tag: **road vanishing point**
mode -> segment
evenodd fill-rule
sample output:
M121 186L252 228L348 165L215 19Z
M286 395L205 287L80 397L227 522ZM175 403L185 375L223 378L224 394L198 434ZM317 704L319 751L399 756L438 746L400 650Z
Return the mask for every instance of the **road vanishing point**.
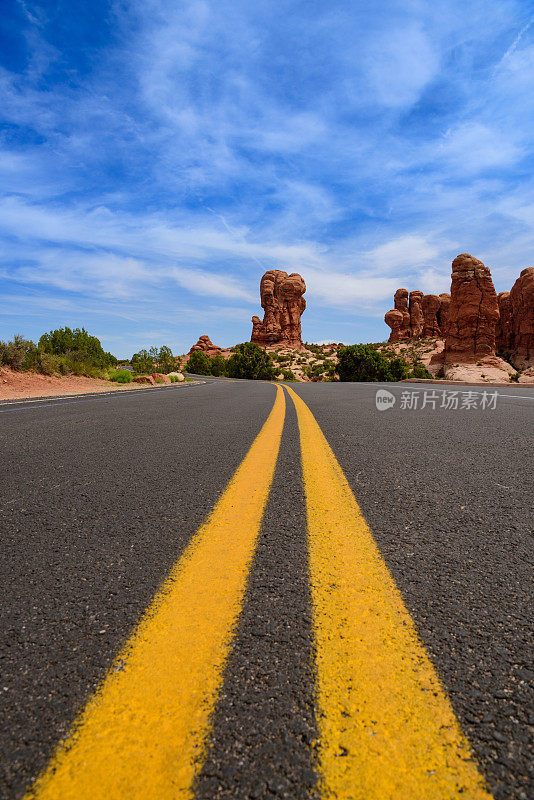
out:
M454 406L442 400L451 387L416 384L277 384L207 379L196 384L94 396L0 403L2 572L1 694L1 798L44 800L194 800L292 798L296 800L533 800L532 574L534 393L522 387L492 390L491 403L480 387L453 387L471 400ZM385 410L377 409L376 390L385 388L396 400Z

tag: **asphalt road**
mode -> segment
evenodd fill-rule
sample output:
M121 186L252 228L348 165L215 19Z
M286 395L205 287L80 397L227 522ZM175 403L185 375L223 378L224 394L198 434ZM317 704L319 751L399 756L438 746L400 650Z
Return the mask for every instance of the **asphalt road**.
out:
M97 397L0 404L2 580L2 629L0 645L1 798L19 798L42 772L116 659L157 591L223 493L272 410L275 391L270 384L221 381ZM298 384L292 386L309 407L336 456L419 634L493 797L529 800L534 797L532 731L534 726L532 625L533 613L532 536L534 528L533 477L534 391L520 387L497 391L496 408L440 409L442 391L421 410L426 385L386 385L396 398L395 407L379 412L374 401L378 384ZM324 796L318 747L317 677L304 490L297 419L289 396L276 468L237 622L234 627L202 757L192 787L195 798L300 798ZM418 409L403 408L402 392L418 393ZM136 775L133 769L130 796L135 796Z

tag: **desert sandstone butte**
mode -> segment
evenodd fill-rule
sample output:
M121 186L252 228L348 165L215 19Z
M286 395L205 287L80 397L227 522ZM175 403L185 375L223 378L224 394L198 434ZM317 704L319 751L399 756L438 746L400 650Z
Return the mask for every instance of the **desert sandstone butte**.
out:
M263 346L269 346L275 349L283 347L298 350L303 349L301 334L301 316L306 307L306 302L303 296L306 290L306 286L302 276L296 273L289 274L280 270L269 270L262 276L260 284L260 293L261 305L264 310L263 323L257 315L252 317L253 328L251 337L251 341Z

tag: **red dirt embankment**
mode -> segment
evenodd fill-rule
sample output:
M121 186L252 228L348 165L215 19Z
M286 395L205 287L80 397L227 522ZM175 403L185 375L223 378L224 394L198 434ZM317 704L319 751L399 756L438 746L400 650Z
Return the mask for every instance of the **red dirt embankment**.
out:
M0 369L0 400L20 399L38 397L45 397L63 395L72 395L86 393L99 393L113 391L121 391L140 388L137 384L118 384L103 380L74 375L60 377L48 376L28 371L20 372L4 367Z

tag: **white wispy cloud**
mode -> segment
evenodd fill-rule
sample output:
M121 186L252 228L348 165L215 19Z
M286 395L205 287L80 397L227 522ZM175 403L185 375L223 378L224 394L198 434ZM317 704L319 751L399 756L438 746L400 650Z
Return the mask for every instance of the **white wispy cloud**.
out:
M313 307L324 325L349 325L353 316L366 315L369 339L387 335L381 319L398 284L443 292L447 287L451 259L459 252L470 251L489 262L500 289L509 286L521 267L532 260L534 191L532 156L534 46L531 14L524 0L450 0L437 4L344 1L310 12L291 2L281 17L268 2L193 0L130 0L112 5L113 32L79 70L74 52L59 52L48 34L51 16L29 0L18 0L28 25L23 34L26 56L19 69L0 65L1 113L9 131L0 140L0 235L3 281L38 293L44 308L61 312L60 300L95 314L105 306L111 330L128 305L140 319L156 310L172 324L179 306L182 342L208 303L216 302L222 314L208 317L228 340L244 338L251 312L258 309L258 278L271 266L304 274L311 321Z

